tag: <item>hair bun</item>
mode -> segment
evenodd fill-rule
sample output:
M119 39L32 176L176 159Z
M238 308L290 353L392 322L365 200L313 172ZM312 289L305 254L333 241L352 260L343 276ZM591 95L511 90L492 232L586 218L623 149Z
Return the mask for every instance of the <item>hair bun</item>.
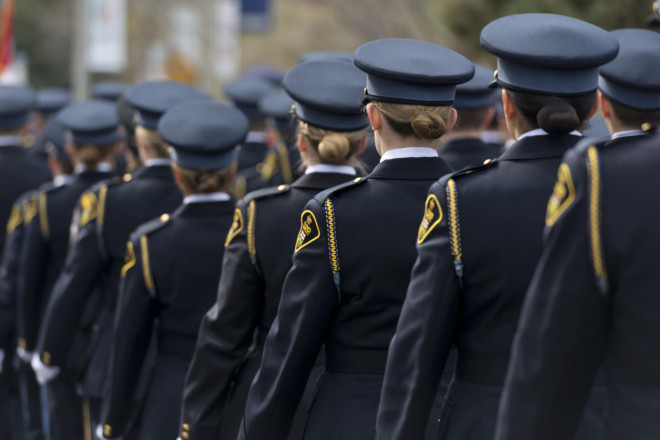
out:
M541 108L537 114L537 120L538 126L547 132L552 135L560 135L569 133L574 130L578 129L580 124L580 119L574 107L565 101L557 99L550 102Z
M446 124L438 114L430 111L418 111L413 117L410 124L415 134L424 139L435 139L439 138L445 134L447 130Z
M318 149L319 154L322 160L331 163L337 163L345 161L351 152L351 146L348 138L340 133L330 133L323 137L323 139L319 142Z

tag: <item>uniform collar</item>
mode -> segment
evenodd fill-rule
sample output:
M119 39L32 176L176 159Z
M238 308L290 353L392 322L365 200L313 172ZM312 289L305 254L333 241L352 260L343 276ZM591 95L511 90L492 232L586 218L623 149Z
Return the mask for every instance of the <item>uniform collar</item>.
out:
M305 170L305 174L318 173L334 173L352 175L354 176L358 174L353 167L340 165L321 164L317 164L309 167Z
M498 160L523 160L553 158L561 158L566 151L577 143L582 137L571 134L566 135L554 136L550 135L544 136L530 136L520 139L513 144L500 156Z
M111 172L113 169L112 165L107 162L99 162L96 168L96 172L100 172L107 173ZM80 174L88 171L88 167L84 164L80 163L75 166L74 170L74 174Z
M303 189L322 190L353 180L353 176L347 174L331 173L312 173L303 175L290 185L292 186L290 187Z
M186 205L194 203L222 202L231 200L231 196L229 194L222 192L214 192L216 193L202 194L195 194L187 196L183 199L183 204Z
M538 128L529 131L521 135L518 139L518 141L528 137L545 136L549 136L550 134L544 130L540 128ZM574 130L569 133L569 134L575 136L582 136L582 135L579 131L575 130Z
M62 174L57 176L53 179L53 184L55 187L59 187L67 185L71 183L73 179L71 175L66 174Z
M610 136L612 140L624 137L637 136L644 135L648 133L642 130L625 130L627 131L622 131L616 132Z
M170 159L162 158L150 158L152 159L147 159L144 163L145 168L146 167L161 166L169 166L171 165L171 161Z
M381 163L387 160L409 158L439 157L437 151L431 148L425 147L407 147L405 148L399 148L391 150L386 151L381 157L380 161Z
M402 158L395 160L387 160L376 165L375 169L365 178L407 180L437 180L443 175L453 171L444 159L438 158L436 152L436 157L414 157Z
M265 144L267 141L267 137L265 133L263 132L254 131L250 131L247 135L245 142L246 143L260 143Z

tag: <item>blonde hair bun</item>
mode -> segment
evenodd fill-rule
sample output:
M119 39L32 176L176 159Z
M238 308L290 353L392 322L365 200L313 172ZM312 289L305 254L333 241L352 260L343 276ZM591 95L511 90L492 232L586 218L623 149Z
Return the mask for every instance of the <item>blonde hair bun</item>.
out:
M351 146L347 137L340 133L329 133L323 137L318 146L318 151L320 156L324 161L332 163L345 161L351 152Z
M418 111L413 117L410 123L415 134L419 137L425 139L437 139L444 135L447 130L446 124L445 123L441 116L434 112L430 111Z

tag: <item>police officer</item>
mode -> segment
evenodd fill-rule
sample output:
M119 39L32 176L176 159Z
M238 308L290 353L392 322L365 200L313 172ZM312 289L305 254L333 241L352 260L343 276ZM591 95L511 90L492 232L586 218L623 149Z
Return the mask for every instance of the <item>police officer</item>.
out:
M136 85L125 91L125 97L138 113L137 139L145 167L134 173L98 185L82 195L74 225L78 230L63 269L53 289L41 327L34 361L51 377L66 363L70 352L77 356L78 367L82 369L80 388L83 396L91 403L90 422L85 424L88 431L99 422L100 401L108 365L112 324L122 264L129 235L137 226L166 212L170 212L180 204L181 196L172 177L168 148L156 131L157 123L164 112L175 105L191 100L208 99L206 95L191 87L172 81L150 81ZM70 343L73 335L80 331L87 339L83 347L73 350Z
M605 417L604 439L654 439L660 437L660 330L657 312L660 300L657 295L660 278L655 259L660 242L657 230L660 212L655 201L660 181L657 170L660 159L660 137L655 129L660 123L660 35L647 30L627 29L612 32L620 44L619 56L600 70L601 111L612 133L611 140L597 143L586 143L565 155L553 194L548 203L544 252L529 289L516 338L498 419L497 439L570 439L574 436L595 371L602 364L606 375L609 405Z
M240 110L244 113L250 122L250 131L245 141L241 146L239 153L238 173L233 186L233 192L239 199L251 191L272 185L277 177L276 155L268 155L269 147L265 131L267 126L265 115L259 111L259 100L267 94L278 89L271 82L258 78L243 77L228 83L224 88L224 92L236 106ZM270 161L266 162L268 156Z
M99 101L92 101L68 107L47 123L47 139L51 139L47 145L53 153L53 160L66 148L75 167L75 177L41 191L35 197L35 214L26 219L20 266L27 269L20 271L18 306L18 346L27 356L28 362L34 351L40 323L50 293L64 263L69 243L70 226L74 209L81 194L92 185L111 176L112 164L119 138L117 132L118 122L113 104ZM51 423L47 430L51 439L77 438L83 435L81 402L75 391L74 374L67 363L60 375L48 385L48 406ZM72 132L73 140L65 146L64 129Z
M225 235L233 221L234 202L227 192L236 170L237 146L248 133L248 119L236 108L209 101L182 104L169 111L162 117L157 130L172 149L174 177L184 196L183 205L170 216L166 214L136 230L128 244L126 261L121 272L122 278L112 346L110 384L108 397L103 406L103 437L114 438L124 435L132 411L140 411L138 439L176 438L185 374L194 351L198 328L204 314L212 306L221 273ZM135 409L131 404L155 322L157 323L158 357L143 407Z
M447 161L453 169L460 170L470 166L478 166L488 159L493 159L499 156L499 148L497 144L487 143L482 140L483 133L495 116L494 104L499 98L498 91L488 87L493 78L493 71L485 66L475 65L475 76L468 82L457 86L456 95L454 106L458 114L458 120L454 129L443 138L443 144L439 150L440 157Z
M71 96L68 90L61 88L47 88L39 91L36 95L34 120L35 124L34 134L36 137L34 145L28 150L44 161L48 160L49 154L45 148L44 132L46 124L51 117L70 102Z
M325 343L326 370L311 407L305 435L309 439L372 439L389 341L395 329L415 255L414 238L429 184L451 170L437 155L438 139L455 124L456 112L451 108L456 84L468 81L474 74L473 64L461 55L435 44L416 40L386 39L367 43L355 51L355 65L367 73L366 99L372 101L365 107L375 134L376 147L382 156L380 164L365 178L322 192L307 204L302 214L294 251L293 266L284 283L278 315L267 337L261 366L250 389L239 439L285 439L319 347ZM334 101L333 94L328 94L327 101ZM313 107L305 113L314 114Z
M458 350L457 370L446 397L438 428L438 439L491 439L494 435L496 415L520 308L540 254L544 211L563 154L580 140L579 128L596 111L597 67L615 58L618 48L616 39L600 28L573 18L550 14L521 14L501 18L487 25L481 32L481 46L498 57L497 83L503 88L502 97L508 128L517 142L498 159L482 166L446 176L431 187L417 235L418 253L406 299L390 349L377 424L377 439L421 438L423 425L450 346L455 342ZM586 438L597 439L601 432L589 432Z
M284 279L291 266L292 238L297 234L301 212L308 201L319 192L356 178L356 171L352 166L356 156L366 145L364 129L368 122L362 113L360 106L365 80L365 75L352 64L335 61L317 61L292 68L285 76L284 87L295 101L300 156L307 167L304 175L290 186L284 185L251 193L238 203L232 228L227 238L225 257L217 301L202 322L195 355L185 384L181 436L186 439L236 438L249 386L259 365L264 341L277 312ZM289 439L302 438L311 393L307 393L307 401L300 406ZM310 375L311 388L318 376L318 372ZM234 372L240 368L239 377Z
M276 160L266 159L264 163L278 168L266 171L270 174L280 173L281 183L290 184L304 172L303 166L296 145L296 125L291 114L291 109L295 102L284 90L278 89L264 95L259 101L259 111L267 117L266 137L269 148L267 155L274 155Z

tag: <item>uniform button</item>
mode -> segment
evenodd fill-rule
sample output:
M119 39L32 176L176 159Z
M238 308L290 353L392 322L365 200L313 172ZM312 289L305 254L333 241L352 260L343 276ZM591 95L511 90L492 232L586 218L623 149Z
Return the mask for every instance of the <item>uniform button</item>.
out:
M44 352L42 355L42 362L46 365L48 366L50 364L51 360L51 354L48 352Z
M643 123L641 127L643 131L650 131L652 129L652 125L651 124L647 122L648 123Z
M25 339L21 338L18 338L17 344L19 344L17 345L23 349L26 349L26 343Z
M128 174L124 174L122 178L124 182L130 182L132 179L132 175L127 173Z
M183 438L181 439L188 440L189 438L189 433L187 432L182 432L181 437Z
M488 163L492 162L492 159L486 159L483 163L483 165L490 164Z
M112 427L109 425L107 424L103 426L103 433L104 437L110 437L112 434Z
M100 327L99 326L98 324L93 324L91 328L94 333L98 332Z
M166 223L168 221L169 221L170 216L167 214L162 214L160 218L161 222Z
M280 191L282 191L286 189L286 185L280 185L276 188Z
M189 424L185 423L182 426L183 430L185 431L189 431L190 429L190 428Z
M362 180L362 178L360 177L358 177L354 179L355 184L356 183Z
M498 72L498 70L496 69L493 74L493 77L496 78L497 78Z

